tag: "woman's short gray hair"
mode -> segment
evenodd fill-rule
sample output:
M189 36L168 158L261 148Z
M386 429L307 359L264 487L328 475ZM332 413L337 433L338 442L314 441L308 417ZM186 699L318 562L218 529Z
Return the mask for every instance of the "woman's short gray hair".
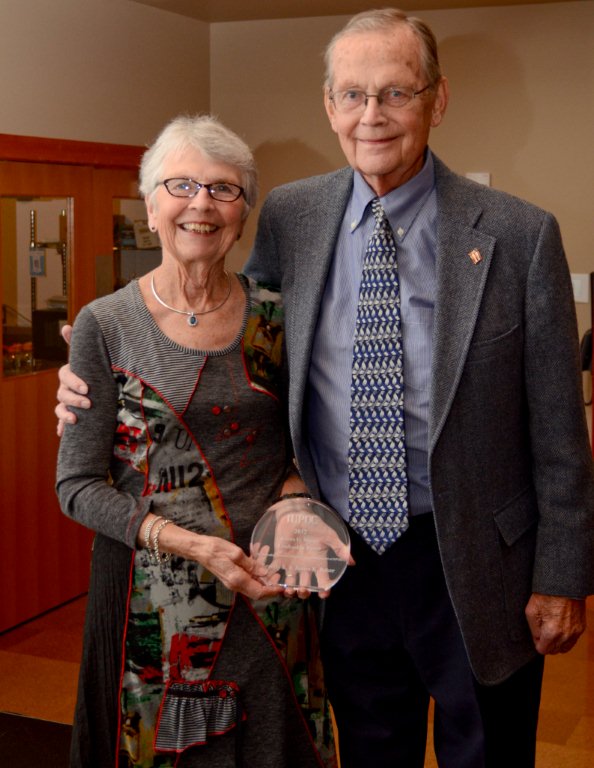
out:
M429 83L434 86L440 79L441 75L436 38L428 25L419 18L407 15L404 11L394 8L386 8L362 12L352 17L349 21L330 41L325 52L325 87L332 88L332 62L335 46L339 40L351 35L369 32L389 32L396 27L404 25L410 29L419 39L421 46L422 67Z
M213 115L179 115L168 123L142 157L139 176L139 189L142 196L152 195L162 180L163 166L169 156L190 149L195 149L211 160L228 164L237 168L241 176L241 185L244 189L246 208L245 217L255 205L258 194L258 174L253 154L245 142L236 134L224 125Z

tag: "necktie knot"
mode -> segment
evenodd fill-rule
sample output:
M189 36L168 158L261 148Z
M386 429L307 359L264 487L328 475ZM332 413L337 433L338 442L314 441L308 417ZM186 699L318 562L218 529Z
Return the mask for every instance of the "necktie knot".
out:
M377 197L372 200L371 205L372 210L375 220L378 225L382 224L387 217L384 210L379 198Z

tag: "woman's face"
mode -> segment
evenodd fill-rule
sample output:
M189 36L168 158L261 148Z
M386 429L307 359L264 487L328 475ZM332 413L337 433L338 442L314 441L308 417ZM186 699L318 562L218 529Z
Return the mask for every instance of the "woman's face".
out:
M243 231L245 204L243 196L232 202L223 202L212 199L205 188L201 188L195 196L190 198L171 196L164 185L160 184L152 195L145 197L149 226L156 227L162 245L164 257L172 257L182 263L202 262L210 264L224 258ZM239 170L233 166L225 163L211 160L194 148L169 156L164 163L161 181L172 178L189 178L201 183L228 182L242 186L242 179Z

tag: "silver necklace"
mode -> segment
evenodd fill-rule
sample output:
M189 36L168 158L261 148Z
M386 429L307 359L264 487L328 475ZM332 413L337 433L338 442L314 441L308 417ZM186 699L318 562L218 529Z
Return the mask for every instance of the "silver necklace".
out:
M189 326L193 327L197 326L198 322L197 316L208 314L221 308L227 301L231 292L231 280L228 272L224 269L224 273L227 279L228 287L227 294L220 304L210 309L201 312L180 310L170 306L163 301L157 293L154 283L154 273L151 277L151 290L156 300L165 308L175 313L188 316L187 322Z

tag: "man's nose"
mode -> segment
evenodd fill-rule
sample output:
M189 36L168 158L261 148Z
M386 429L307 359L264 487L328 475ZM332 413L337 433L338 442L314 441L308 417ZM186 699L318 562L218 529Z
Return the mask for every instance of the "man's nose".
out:
M362 119L368 120L372 119L375 120L379 118L383 119L385 116L380 99L379 94L366 94L364 109L362 115Z

